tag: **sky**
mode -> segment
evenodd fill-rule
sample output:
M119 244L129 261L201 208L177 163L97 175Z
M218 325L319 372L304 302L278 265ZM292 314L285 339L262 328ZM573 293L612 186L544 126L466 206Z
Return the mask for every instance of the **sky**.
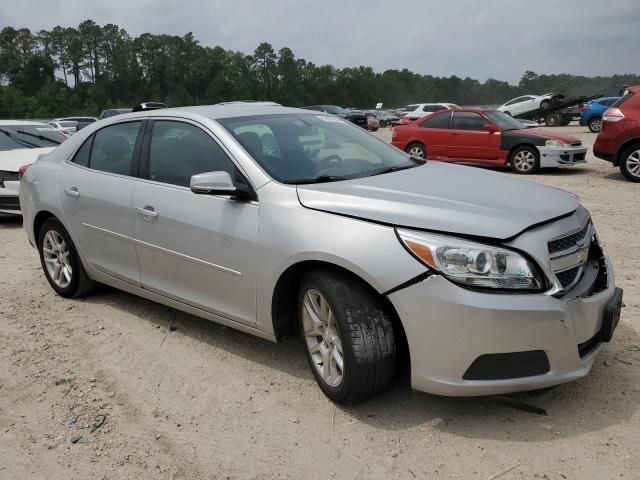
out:
M267 41L277 49L287 45L296 55L316 64L331 64L337 67L368 65L378 71L407 68L417 73L444 76L470 77L483 81L490 78L516 83L527 69L540 74L565 73L590 76L607 76L617 73L640 73L640 0L395 0L97 0L0 0L0 26L26 27L34 31L60 26L76 26L88 17L101 25L114 22L134 36L144 33L182 35L191 31L203 46L216 46L251 53L260 42Z

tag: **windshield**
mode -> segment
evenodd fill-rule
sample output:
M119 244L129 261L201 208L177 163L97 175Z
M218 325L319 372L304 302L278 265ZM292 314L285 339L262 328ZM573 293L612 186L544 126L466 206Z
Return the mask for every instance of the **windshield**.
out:
M508 130L523 129L528 127L516 119L504 113L497 111L488 111L484 113L491 121L504 130Z
M218 120L239 142L245 149L267 172L273 178L283 183L312 183L324 181L333 181L364 177L404 168L411 168L423 162L410 159L407 155L373 136L361 128L341 119L324 114L301 114L270 115L230 118Z
M343 114L348 113L346 110L338 106L328 105L323 107L325 109L327 113L334 114Z
M4 151L29 148L39 148L54 147L63 142L67 138L56 129L50 126L42 124L43 125L6 125L0 126L0 151Z

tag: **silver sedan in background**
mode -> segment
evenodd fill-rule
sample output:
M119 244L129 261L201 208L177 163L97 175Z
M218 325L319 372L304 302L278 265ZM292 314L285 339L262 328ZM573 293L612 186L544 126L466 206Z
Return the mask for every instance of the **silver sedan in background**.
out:
M311 369L321 389L333 401L342 403L368 399L390 385L399 369L410 369L413 388L441 395L481 395L547 387L587 375L602 344L609 341L619 319L622 293L615 285L612 267L588 214L573 194L492 172L412 158L338 117L266 103L231 104L148 111L122 115L87 126L27 169L21 181L20 195L27 237L39 251L44 273L52 288L63 297L83 296L97 281L273 341L297 333L301 336Z

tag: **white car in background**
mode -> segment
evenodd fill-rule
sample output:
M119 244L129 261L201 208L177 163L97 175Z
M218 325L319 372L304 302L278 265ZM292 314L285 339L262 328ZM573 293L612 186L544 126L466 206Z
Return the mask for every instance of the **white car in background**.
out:
M39 156L48 153L67 138L62 133L53 127L44 123L27 121L7 120L0 120L0 217L21 215L19 200L19 167L34 163Z
M70 136L77 131L77 121L65 120L53 120L46 123L56 129L62 133L66 136Z
M549 93L542 95L527 95L514 98L496 109L512 116L516 116L535 110L548 107L553 101L561 100L565 96L555 93Z
M426 116L435 111L456 109L461 108L457 105L452 103L423 103L419 104L412 104L405 107L398 112L403 119L412 121Z

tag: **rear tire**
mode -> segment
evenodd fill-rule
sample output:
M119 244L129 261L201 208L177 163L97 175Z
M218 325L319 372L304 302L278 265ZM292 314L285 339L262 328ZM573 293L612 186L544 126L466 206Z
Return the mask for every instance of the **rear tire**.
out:
M406 153L414 157L426 159L427 152L425 147L423 143L418 142L414 142L409 144L406 149Z
M602 128L602 118L600 117L595 117L591 119L590 119L588 123L588 127L591 132L594 133L599 133Z
M95 283L88 276L83 266L74 244L64 226L56 218L50 218L44 222L38 233L38 249L44 274L52 288L62 297L71 298L77 297L87 294L95 287Z
M510 160L511 169L516 173L526 175L536 173L540 168L540 163L539 152L535 147L527 146L521 146L511 151Z
M379 296L363 283L343 273L330 270L317 270L308 273L302 279L298 298L299 328L311 370L320 388L330 400L339 404L353 403L371 398L388 387L395 377L396 365L396 344L391 316Z
M621 172L626 179L632 182L640 182L640 144L635 144L626 149L622 154L620 158L620 168Z
M549 114L545 116L545 122L547 126L551 127L555 127L561 124L561 119L559 115L557 114Z

